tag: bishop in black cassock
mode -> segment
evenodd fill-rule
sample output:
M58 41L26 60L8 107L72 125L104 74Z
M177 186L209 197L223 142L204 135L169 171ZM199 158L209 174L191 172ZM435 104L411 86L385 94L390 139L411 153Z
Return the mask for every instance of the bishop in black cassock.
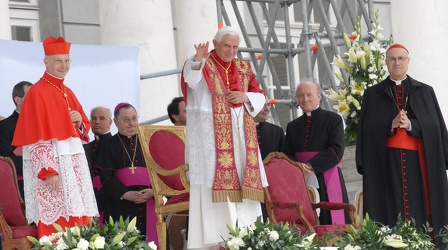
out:
M147 192L151 189L150 179L137 133L138 118L134 107L127 103L120 103L115 109L115 114L114 123L117 125L119 132L104 142L96 160L95 165L99 170L104 192L108 200L105 204L104 215L106 223L111 215L116 222L122 215L125 220L128 216L130 220L136 217L137 221L136 227L142 234L147 236L147 241L153 241L158 245L156 226L157 218L154 207L155 203L152 194L145 202L141 202L141 192Z

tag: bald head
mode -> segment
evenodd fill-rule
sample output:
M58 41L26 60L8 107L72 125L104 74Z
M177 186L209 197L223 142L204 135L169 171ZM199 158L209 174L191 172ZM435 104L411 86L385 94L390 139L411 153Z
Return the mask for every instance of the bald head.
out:
M90 119L92 128L92 132L96 135L102 135L110 131L110 127L112 123L112 119L111 118L112 114L110 109L103 107L96 107L91 110Z
M310 80L305 80L300 83L297 88L296 92L296 96L298 103L300 107L304 113L310 112L316 109L319 105L319 104L321 97L321 89L320 84L317 83Z

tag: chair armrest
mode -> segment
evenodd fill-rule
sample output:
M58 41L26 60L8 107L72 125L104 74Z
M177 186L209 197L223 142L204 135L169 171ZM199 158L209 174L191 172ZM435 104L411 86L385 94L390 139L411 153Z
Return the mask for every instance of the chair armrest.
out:
M353 224L354 222L355 224L355 216L354 214L356 209L353 204L342 203L324 202L320 202L316 204L312 204L312 208L315 209L319 208L321 209L336 210L343 209L349 211L349 214Z
M189 167L189 164L183 164L178 167L174 169L170 170L166 170L161 168L149 167L148 168L150 175L151 180L154 191L155 200L159 199L161 200L163 196L170 197L178 195L184 193L190 193L190 185L189 180L187 175ZM180 179L180 183L179 189L174 189L166 183L160 178L163 176L171 176L179 174ZM157 171L158 169L163 171Z
M303 213L303 206L297 203L296 203L274 202L276 203L272 203L272 207L270 209L274 210L274 208L286 210L293 209L295 209L299 217L301 224L305 225L306 230L310 232L311 233L315 233L315 229L314 228ZM273 212L272 215L274 220L273 223L278 223L275 218L275 214Z
M184 173L188 171L189 167L188 164L183 164L173 169L169 170L161 168L157 165L153 164L155 165L151 165L151 169L153 170L158 174L164 176L171 176Z
M184 164L179 167L180 168L183 170L180 174L181 181L186 190L190 191L190 185L189 180L187 176L187 171L189 170L189 166L188 164Z
M332 210L344 209L350 211L354 211L356 210L354 206L351 204L343 203L325 202L318 202L320 203L312 204L313 208L320 208Z
M13 238L13 234L12 230L8 224L7 223L3 215L1 205L0 203L0 226L2 230L4 233L4 240L7 239L11 239Z

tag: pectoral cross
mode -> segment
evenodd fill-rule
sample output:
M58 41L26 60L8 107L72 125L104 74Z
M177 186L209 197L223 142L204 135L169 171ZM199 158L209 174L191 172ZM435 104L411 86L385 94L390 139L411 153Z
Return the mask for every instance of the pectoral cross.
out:
M130 169L132 174L136 173L134 172L135 166L134 168L134 163L132 162L130 167L128 168Z

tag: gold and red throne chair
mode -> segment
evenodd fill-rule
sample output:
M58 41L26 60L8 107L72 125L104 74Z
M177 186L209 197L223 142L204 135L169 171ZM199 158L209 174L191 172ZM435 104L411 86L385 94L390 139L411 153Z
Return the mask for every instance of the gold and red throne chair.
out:
M157 230L160 250L166 250L166 245L167 238L166 229L167 217L171 218L184 217L182 221L186 222L186 216L188 216L189 204L189 194L190 186L187 176L188 166L185 162L185 144L186 130L185 126L139 125L138 134L145 160L149 173L155 201L155 211L158 218L157 225Z
M0 157L0 181L1 185L0 198L0 233L3 239L3 246L5 250L19 249L18 250L30 249L33 245L26 237L31 236L37 239L37 227L28 225L25 215L25 204L18 189L17 176L14 163L9 157Z

